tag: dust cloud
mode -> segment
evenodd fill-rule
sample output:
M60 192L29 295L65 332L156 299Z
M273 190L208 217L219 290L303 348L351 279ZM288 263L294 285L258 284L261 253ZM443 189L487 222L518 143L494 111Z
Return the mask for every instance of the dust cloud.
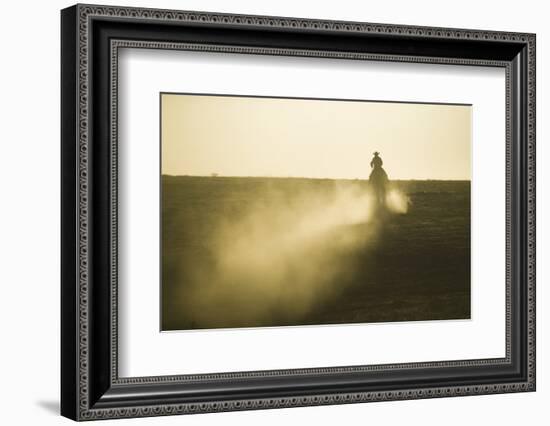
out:
M189 328L223 328L289 324L300 324L300 319L325 302L341 293L352 281L358 252L371 250L376 245L385 221L393 214L405 214L411 201L396 188L389 188L386 198L386 209L377 209L373 197L368 190L364 181L335 181L330 185L322 185L290 191L281 191L274 187L258 194L257 201L244 209L245 213L237 220L225 220L216 226L208 243L212 251L213 264L203 265L199 261L194 267L193 284L184 286L179 293L180 305L190 320Z

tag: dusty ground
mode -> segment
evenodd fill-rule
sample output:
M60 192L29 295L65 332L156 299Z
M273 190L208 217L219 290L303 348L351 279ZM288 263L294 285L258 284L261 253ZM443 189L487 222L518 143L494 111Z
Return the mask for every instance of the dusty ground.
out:
M367 182L311 179L279 178L164 177L162 183L162 328L166 330L199 328L244 327L366 322L459 319L470 318L470 183L445 181L400 181L391 184L408 199L406 214L367 209L361 194L367 191Z

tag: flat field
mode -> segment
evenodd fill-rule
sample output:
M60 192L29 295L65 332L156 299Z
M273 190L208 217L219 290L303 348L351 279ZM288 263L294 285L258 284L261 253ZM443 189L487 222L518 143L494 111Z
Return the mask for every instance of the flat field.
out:
M162 176L161 229L161 312L162 330L169 330L432 320L470 319L470 181L392 181L386 209L376 208L368 192L368 181L294 178L218 177Z

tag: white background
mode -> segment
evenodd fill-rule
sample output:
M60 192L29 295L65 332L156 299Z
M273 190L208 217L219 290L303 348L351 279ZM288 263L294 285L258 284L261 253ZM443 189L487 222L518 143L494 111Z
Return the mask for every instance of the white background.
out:
M119 374L124 377L298 368L505 357L505 122L505 74L502 68L418 64L357 62L311 58L228 55L216 53L124 49L119 55L119 224ZM290 96L304 97L459 103L473 103L472 148L472 320L339 325L315 327L287 327L159 333L159 174L159 95L160 91ZM226 347L222 358L213 348ZM486 252L493 252L490 258L482 257Z
M2 350L0 354L0 387L3 424L69 424L68 420L58 417L59 367L59 9L71 4L63 1L35 2L4 3L2 10L2 60L0 84L0 104L2 108L0 171L2 202L0 229L1 268L0 323L2 334ZM452 425L476 424L485 421L501 425L546 424L550 397L550 374L548 344L550 327L548 282L550 270L548 264L550 236L548 228L550 171L542 167L550 161L550 153L547 143L548 127L543 118L550 114L548 86L545 76L550 75L550 34L544 2L534 0L518 1L463 1L443 4L439 1L391 1L383 2L345 1L331 2L283 0L258 2L241 0L161 1L119 1L128 5L350 20L533 32L537 32L538 177L537 279L538 321L538 391L534 393L307 408L149 419L119 420L120 424L185 424L194 425L232 424L238 425L315 423L327 425L337 423ZM106 4L119 4L105 0Z

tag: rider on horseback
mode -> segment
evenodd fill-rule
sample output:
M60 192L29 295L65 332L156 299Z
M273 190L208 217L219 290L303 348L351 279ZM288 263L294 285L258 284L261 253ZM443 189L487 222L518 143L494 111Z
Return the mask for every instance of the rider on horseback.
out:
M374 156L370 163L372 170L369 177L369 182L372 186L377 202L379 206L384 206L385 204L386 186L388 181L388 177L384 169L382 168L383 162L378 152L374 152Z
M381 157L379 157L379 152L374 152L374 156L370 164L371 168L381 168L383 164Z

